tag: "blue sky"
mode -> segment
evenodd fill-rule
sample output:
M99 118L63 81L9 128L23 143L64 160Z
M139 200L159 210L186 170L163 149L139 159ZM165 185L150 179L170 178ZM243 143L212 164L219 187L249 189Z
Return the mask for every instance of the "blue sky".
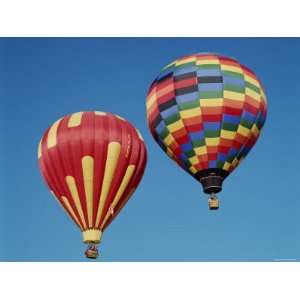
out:
M112 112L122 116L138 127L145 139L148 150L148 163L143 180L130 201L104 234L100 249L101 253L100 261L271 261L282 258L299 260L300 244L299 158L300 146L299 134L300 90L299 80L300 66L300 39L228 38L119 38L77 39L0 39L0 125L1 132L0 163L0 261L85 261L83 254L85 246L81 241L81 233L51 196L40 175L37 162L37 145L46 128L63 115L84 110L99 110ZM214 52L234 57L254 70L265 86L269 106L266 124L259 140L246 159L224 183L223 190L219 195L221 206L220 211L210 212L207 207L207 196L203 194L201 186L168 158L153 140L147 128L145 110L145 99L148 87L163 66L177 57L198 52Z

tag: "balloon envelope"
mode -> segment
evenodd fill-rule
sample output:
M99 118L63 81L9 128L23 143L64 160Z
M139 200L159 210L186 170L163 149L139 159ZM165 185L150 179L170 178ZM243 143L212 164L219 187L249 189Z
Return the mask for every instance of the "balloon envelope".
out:
M49 188L56 198L83 233L83 240L87 243L99 243L102 233L125 204L140 182L146 165L146 148L140 133L128 122L122 118L113 114L94 111L96 112L79 112L64 117L55 122L45 133L40 142L38 152L40 170Z
M209 193L221 191L222 182L239 164L243 160L258 138L266 118L267 106L265 94L261 84L254 72L234 59L218 55L205 53L187 56L177 59L163 68L158 76L153 82L149 89L146 102L148 125L155 140L164 151L182 168L202 183L205 192Z

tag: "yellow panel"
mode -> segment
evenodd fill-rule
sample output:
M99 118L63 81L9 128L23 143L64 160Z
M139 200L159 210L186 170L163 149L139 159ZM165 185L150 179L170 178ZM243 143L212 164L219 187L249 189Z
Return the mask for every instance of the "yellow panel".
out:
M179 60L176 61L176 66L178 66L184 64L185 64L196 61L196 57L192 57L188 58Z
M206 144L208 146L217 146L219 144L220 140L220 138L205 138Z
M198 156L194 156L194 157L189 158L190 163L194 165L195 164L199 163L199 161L197 157Z
M222 129L221 131L221 135L219 135L223 138L231 140L234 139L235 135L236 135L236 131L230 131Z
M84 225L84 229L85 228L87 227L84 216L78 192L75 179L73 176L66 176L66 178L65 179L73 199L74 199L75 205L76 207L81 220Z
M105 224L110 215L113 210L117 205L127 187L134 173L135 169L135 165L129 165L124 176L120 186L117 192L113 201L110 206L110 208L107 213L101 225L101 227Z
M236 66L228 65L224 64L221 64L221 69L226 71L230 71L238 73L243 74L243 72L241 68Z
M104 174L99 202L99 205L96 218L96 227L98 227L100 222L100 220L107 196L109 192L110 188L115 172L118 163L121 147L120 143L116 142L111 142L108 146L108 150Z
M235 100L244 101L245 95L243 93L239 93L230 91L224 90L223 94L225 99L231 99Z
M217 59L197 59L196 64L197 65L205 65L218 64L219 66L220 62L218 59Z
M206 146L202 146L200 147L194 148L195 153L198 155L208 154L207 153L207 148Z
M192 165L189 169L193 174L197 173L199 171L194 167Z
M107 115L107 113L100 111L95 111L95 113L94 111L95 115L99 115L103 116Z
M172 150L168 148L166 150L168 151L166 152L169 157L173 158L174 156L174 154Z
M170 132L174 132L184 127L184 125L182 121L183 120L180 120L176 121L176 122L169 125L166 127L168 128Z
M171 143L175 141L172 135L170 134L164 139L164 143L169 146Z
M38 146L38 157L39 159L42 155L42 147L41 142L42 144L42 139L41 139Z
M258 93L248 88L245 89L245 94L257 100L260 100L261 99L261 95Z
M232 161L232 166L235 167L237 166L239 162L237 158L233 158L235 159Z
M146 102L146 106L147 110L149 110L151 106L155 103L156 99L157 98L155 93L153 93L151 97L148 98Z
M266 103L267 103L266 95L265 94L263 89L262 88L260 89L261 93L262 100Z
M65 196L62 196L61 198L66 207L68 211L76 221L76 222L81 229L82 231L83 229L75 213L74 212L74 211L68 200Z
M93 206L93 190L94 170L94 161L93 157L89 156L84 156L82 159L82 167L84 183L85 194L87 207L88 219L89 227L92 227Z
M223 169L227 171L228 171L231 165L230 163L226 162L225 162L223 166Z
M81 124L81 120L82 118L83 112L79 112L72 114L68 122L68 126L69 128L71 127L75 127L80 125Z
M239 125L237 132L242 135L246 137L247 137L250 131L249 129L241 125Z
M260 85L258 81L251 77L246 74L244 74L244 77L245 81L246 81L258 87L259 89L260 87Z
M200 102L200 106L203 107L209 107L222 106L223 104L223 98L213 98L211 99L201 99Z
M251 131L256 138L259 134L259 130L257 126L255 125L257 124L254 124L251 129Z
M52 147L56 146L57 142L57 130L60 123L61 119L59 119L53 124L48 133L47 138L47 145L48 149Z
M180 111L180 114L182 118L189 118L197 116L200 116L201 114L201 110L199 105L199 108L197 108L185 110Z
M176 63L176 60L173 61L161 69L163 70L167 69L167 68Z

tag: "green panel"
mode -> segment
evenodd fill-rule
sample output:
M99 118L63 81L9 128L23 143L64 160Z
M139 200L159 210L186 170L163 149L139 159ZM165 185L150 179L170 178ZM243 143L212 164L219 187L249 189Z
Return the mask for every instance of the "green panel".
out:
M259 95L260 93L260 88L259 88L256 86L252 84L247 81L245 81L246 83L246 87L247 87L252 90L258 93Z
M195 61L191 62L180 65L175 66L176 69L180 69L185 68L191 66L195 66Z
M208 138L215 138L220 136L220 130L205 130L204 133L205 137Z
M244 75L240 73L235 72L226 70L222 70L222 72L225 76L226 75L230 77L234 77L237 78L244 79Z
M220 70L220 65L218 64L200 64L202 65L198 65L196 66L200 69L216 69Z
M184 110L200 107L200 105L199 100L195 100L195 101L188 102L180 104L178 102L178 104L180 111L183 110Z
M239 124L236 125L231 123L225 122L223 122L222 125L222 129L230 131L236 131L238 127Z
M254 123L245 119L242 119L240 123L240 124L249 129L251 129L253 124Z
M205 146L205 140L194 140L196 141L192 141L192 144L194 147L198 147Z
M164 119L165 124L168 125L169 125L181 119L180 115L178 114L180 113L177 113L169 117Z
M234 160L235 156L228 156L226 160L226 161L230 163Z
M183 152L189 157L192 157L196 155L194 151L195 150L191 150Z
M199 92L200 98L200 102L201 100L202 99L219 98L223 98L223 90L218 90L220 91L201 91Z
M224 166L224 162L218 161L217 164L217 168L222 168Z
M224 90L236 92L244 94L245 92L245 88L240 86L229 84L224 84Z
M159 132L159 135L163 141L169 134L169 133L168 129L164 129L160 134Z

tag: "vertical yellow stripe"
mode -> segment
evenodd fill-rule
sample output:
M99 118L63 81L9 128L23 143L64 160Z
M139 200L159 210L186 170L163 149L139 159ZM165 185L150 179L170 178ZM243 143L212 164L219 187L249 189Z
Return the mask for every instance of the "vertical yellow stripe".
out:
M62 196L61 198L63 202L67 208L68 211L72 216L73 217L80 228L82 231L83 229L78 219L71 206L68 200L65 196Z
M112 209L114 209L118 203L120 199L128 185L133 175L135 169L135 165L129 165L124 176L120 186L110 207ZM101 225L101 229L103 227L110 215L111 211L112 210L109 210L106 215L104 220Z
M72 114L68 122L68 126L69 128L71 127L75 127L80 125L81 124L81 120L82 118L83 112L79 112Z
M84 216L81 204L79 197L77 188L75 179L71 176L66 176L66 178L65 178L69 189L71 193L73 199L74 199L77 210L79 214L81 220L85 228L87 227Z
M91 229L92 225L93 207L93 189L94 165L94 161L93 157L89 156L84 156L82 159L82 166L84 182L85 194L87 206L88 220L89 226Z
M108 150L105 168L101 191L96 219L96 227L98 227L100 222L100 220L105 202L110 188L118 161L121 148L121 145L117 142L111 142L108 146Z
M48 132L47 141L47 145L48 149L55 146L57 143L57 131L59 124L61 120L62 119L59 119L53 124Z

